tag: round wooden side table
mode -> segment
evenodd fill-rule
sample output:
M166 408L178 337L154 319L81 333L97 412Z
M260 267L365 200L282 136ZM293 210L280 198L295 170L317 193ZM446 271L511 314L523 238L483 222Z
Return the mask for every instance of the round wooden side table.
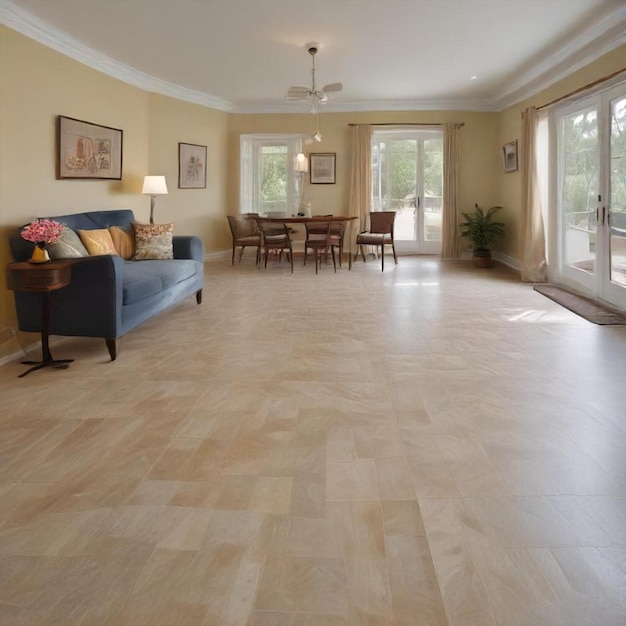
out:
M47 263L37 264L26 262L17 262L9 264L7 268L7 285L10 290L43 293L41 312L41 329L42 361L23 361L23 364L34 366L18 376L23 377L32 372L47 366L63 369L68 368L73 359L53 359L49 347L49 330L51 299L51 293L70 284L72 260L60 260Z

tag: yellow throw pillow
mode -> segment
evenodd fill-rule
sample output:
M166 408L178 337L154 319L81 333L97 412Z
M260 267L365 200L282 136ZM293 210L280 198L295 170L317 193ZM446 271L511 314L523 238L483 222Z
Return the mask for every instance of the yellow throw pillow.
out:
M120 227L116 226L113 226L108 229L115 247L119 256L126 260L132 259L134 255L134 235L132 231L127 231Z
M143 224L135 222L133 224L135 232L135 260L164 259L173 259L173 223L167 224Z
M118 256L118 254L108 229L95 229L93 230L78 230L78 233L82 242L85 246L90 256L105 255L114 255Z

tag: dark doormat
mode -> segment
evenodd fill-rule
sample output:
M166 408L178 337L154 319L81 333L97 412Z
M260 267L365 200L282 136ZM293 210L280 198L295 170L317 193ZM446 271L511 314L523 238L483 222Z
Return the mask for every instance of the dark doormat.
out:
M601 325L622 325L626 324L626 315L623 314L589 298L576 294L554 285L544 284L539 284L534 286L534 290L538 292L585 319L593 323Z

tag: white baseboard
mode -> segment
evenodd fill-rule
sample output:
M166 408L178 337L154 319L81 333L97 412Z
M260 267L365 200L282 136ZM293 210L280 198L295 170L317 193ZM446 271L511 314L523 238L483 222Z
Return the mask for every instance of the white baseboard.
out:
M223 250L214 252L209 252L205 253L204 258L205 261L214 261L228 259L232 253L231 249L227 250Z
M519 260L499 252L493 252L492 255L493 259L502 263L518 271L521 271L521 264Z

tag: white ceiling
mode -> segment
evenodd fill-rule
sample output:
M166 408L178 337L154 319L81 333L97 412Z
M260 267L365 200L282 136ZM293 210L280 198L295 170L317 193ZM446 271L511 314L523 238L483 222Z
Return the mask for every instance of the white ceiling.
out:
M0 0L0 22L94 67L144 88L235 112L302 111L302 103L285 102L284 96L289 85L310 86L311 59L304 44L313 41L323 44L316 58L318 85L339 81L345 86L326 106L328 110L385 110L441 108L497 110L535 92L568 73L626 42L626 0L313 0L25 0Z

